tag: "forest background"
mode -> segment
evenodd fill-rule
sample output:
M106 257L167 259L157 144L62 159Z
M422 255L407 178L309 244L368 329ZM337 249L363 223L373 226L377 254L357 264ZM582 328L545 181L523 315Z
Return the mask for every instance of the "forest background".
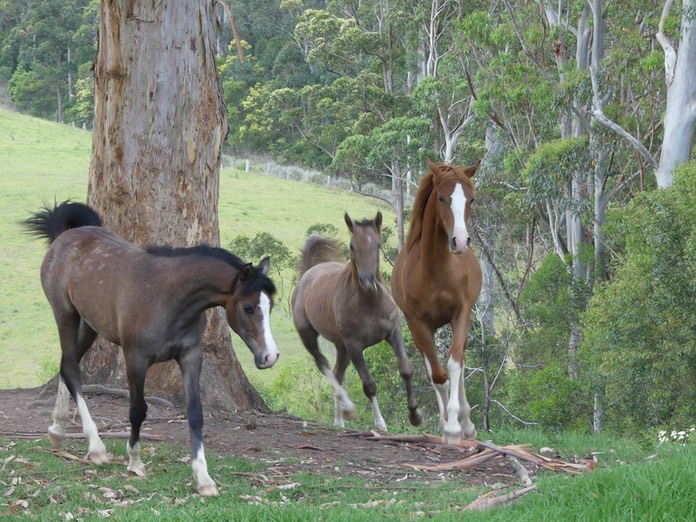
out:
M486 429L507 424L540 425L546 429L614 430L628 432L691 426L696 416L696 165L691 162L696 94L687 90L686 102L673 101L680 81L693 82L696 61L695 2L656 2L430 1L325 2L294 0L231 1L229 5L240 40L236 43L228 11L219 3L218 67L230 124L225 153L236 158L263 158L324 173L316 178L389 203L397 216L384 255L393 260L407 229L411 197L423 168L423 156L456 163L483 161L478 177L473 234L486 277L468 349L468 392L476 425ZM93 64L97 39L99 1L4 1L0 1L0 81L17 111L90 129L93 115ZM259 391L270 404L308 416L306 391L290 385L302 381L289 370ZM401 393L389 351L379 350L372 356L382 396ZM282 239L267 237L262 249L286 256ZM673 161L664 155L686 138L687 152ZM236 247L252 254L254 239L240 237ZM398 411L401 401L389 401L384 405ZM427 383L421 383L421 394L430 396Z

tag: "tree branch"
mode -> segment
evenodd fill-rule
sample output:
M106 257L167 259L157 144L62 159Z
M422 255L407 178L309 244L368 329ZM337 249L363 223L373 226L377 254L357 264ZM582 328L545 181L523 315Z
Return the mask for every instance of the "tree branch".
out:
M646 158L655 170L659 166L652 155L641 142L616 123L606 116L601 108L603 104L601 100L596 72L593 67L589 67L590 71L593 91L593 110L591 114L598 122L626 140L631 145L633 149Z
M658 31L656 34L656 38L660 44L665 55L664 61L665 65L665 80L668 87L671 85L674 78L675 70L676 66L677 54L671 41L663 32L665 22L670 12L673 0L666 0L663 8L661 17L658 26Z

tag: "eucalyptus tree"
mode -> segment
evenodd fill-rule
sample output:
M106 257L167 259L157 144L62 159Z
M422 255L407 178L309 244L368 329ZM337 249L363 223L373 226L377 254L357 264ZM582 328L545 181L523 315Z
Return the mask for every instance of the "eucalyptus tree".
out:
M665 0L664 6L656 36L664 52L665 78L667 93L664 121L664 132L659 166L656 172L658 187L664 187L672 185L674 167L681 162L688 160L691 156L693 144L694 128L696 124L696 81L694 81L694 72L696 68L696 0L682 0L678 49L674 44L666 26L674 0Z
M182 2L170 0L154 3L113 2L101 0L99 50L95 64L95 120L87 200L102 216L106 227L137 245L168 244L183 246L201 243L219 244L218 203L220 157L227 126L215 61L215 17L212 4L208 1ZM202 386L203 400L227 407L249 409L263 406L263 401L248 381L231 347L230 332L223 312L208 314L209 326L203 339ZM123 359L113 345L100 340L82 363L87 382L124 384ZM182 386L175 362L152 366L148 374L148 387L156 393L180 399Z

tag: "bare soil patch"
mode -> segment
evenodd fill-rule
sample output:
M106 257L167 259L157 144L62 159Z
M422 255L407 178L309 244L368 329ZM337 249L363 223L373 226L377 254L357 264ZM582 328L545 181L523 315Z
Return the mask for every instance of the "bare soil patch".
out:
M207 454L232 455L267 464L276 472L284 475L299 472L318 474L359 476L375 484L419 482L424 483L447 480L458 481L463 487L480 486L519 486L519 477L508 460L502 457L491 459L470 470L436 471L414 470L410 465L433 466L450 463L463 458L473 450L462 447L420 442L385 440L371 440L369 431L338 430L328 426L281 413L234 412L212 411L205 407L204 439ZM39 388L29 389L0 390L0 435L10 439L42 439L51 423L52 400L38 402ZM189 446L188 425L182 409L150 404L143 434L147 441L161 440ZM86 401L103 437L124 437L129 428L127 399L106 394L88 394ZM78 417L68 423L68 437L81 438L81 426ZM533 479L538 467L528 462L523 464Z

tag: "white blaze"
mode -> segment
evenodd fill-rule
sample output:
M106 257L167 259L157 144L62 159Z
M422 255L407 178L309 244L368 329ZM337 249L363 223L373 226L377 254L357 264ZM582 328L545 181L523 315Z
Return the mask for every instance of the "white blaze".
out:
M263 334L266 347L266 354L269 356L267 361L268 366L272 366L277 359L279 354L278 349L273 337L270 326L270 300L268 296L265 292L261 292L260 295L259 305L262 315Z
M457 183L451 197L451 208L454 219L454 223L452 233L452 238L455 242L456 247L452 252L461 253L466 249L469 237L465 219L465 212L467 200L461 184Z

